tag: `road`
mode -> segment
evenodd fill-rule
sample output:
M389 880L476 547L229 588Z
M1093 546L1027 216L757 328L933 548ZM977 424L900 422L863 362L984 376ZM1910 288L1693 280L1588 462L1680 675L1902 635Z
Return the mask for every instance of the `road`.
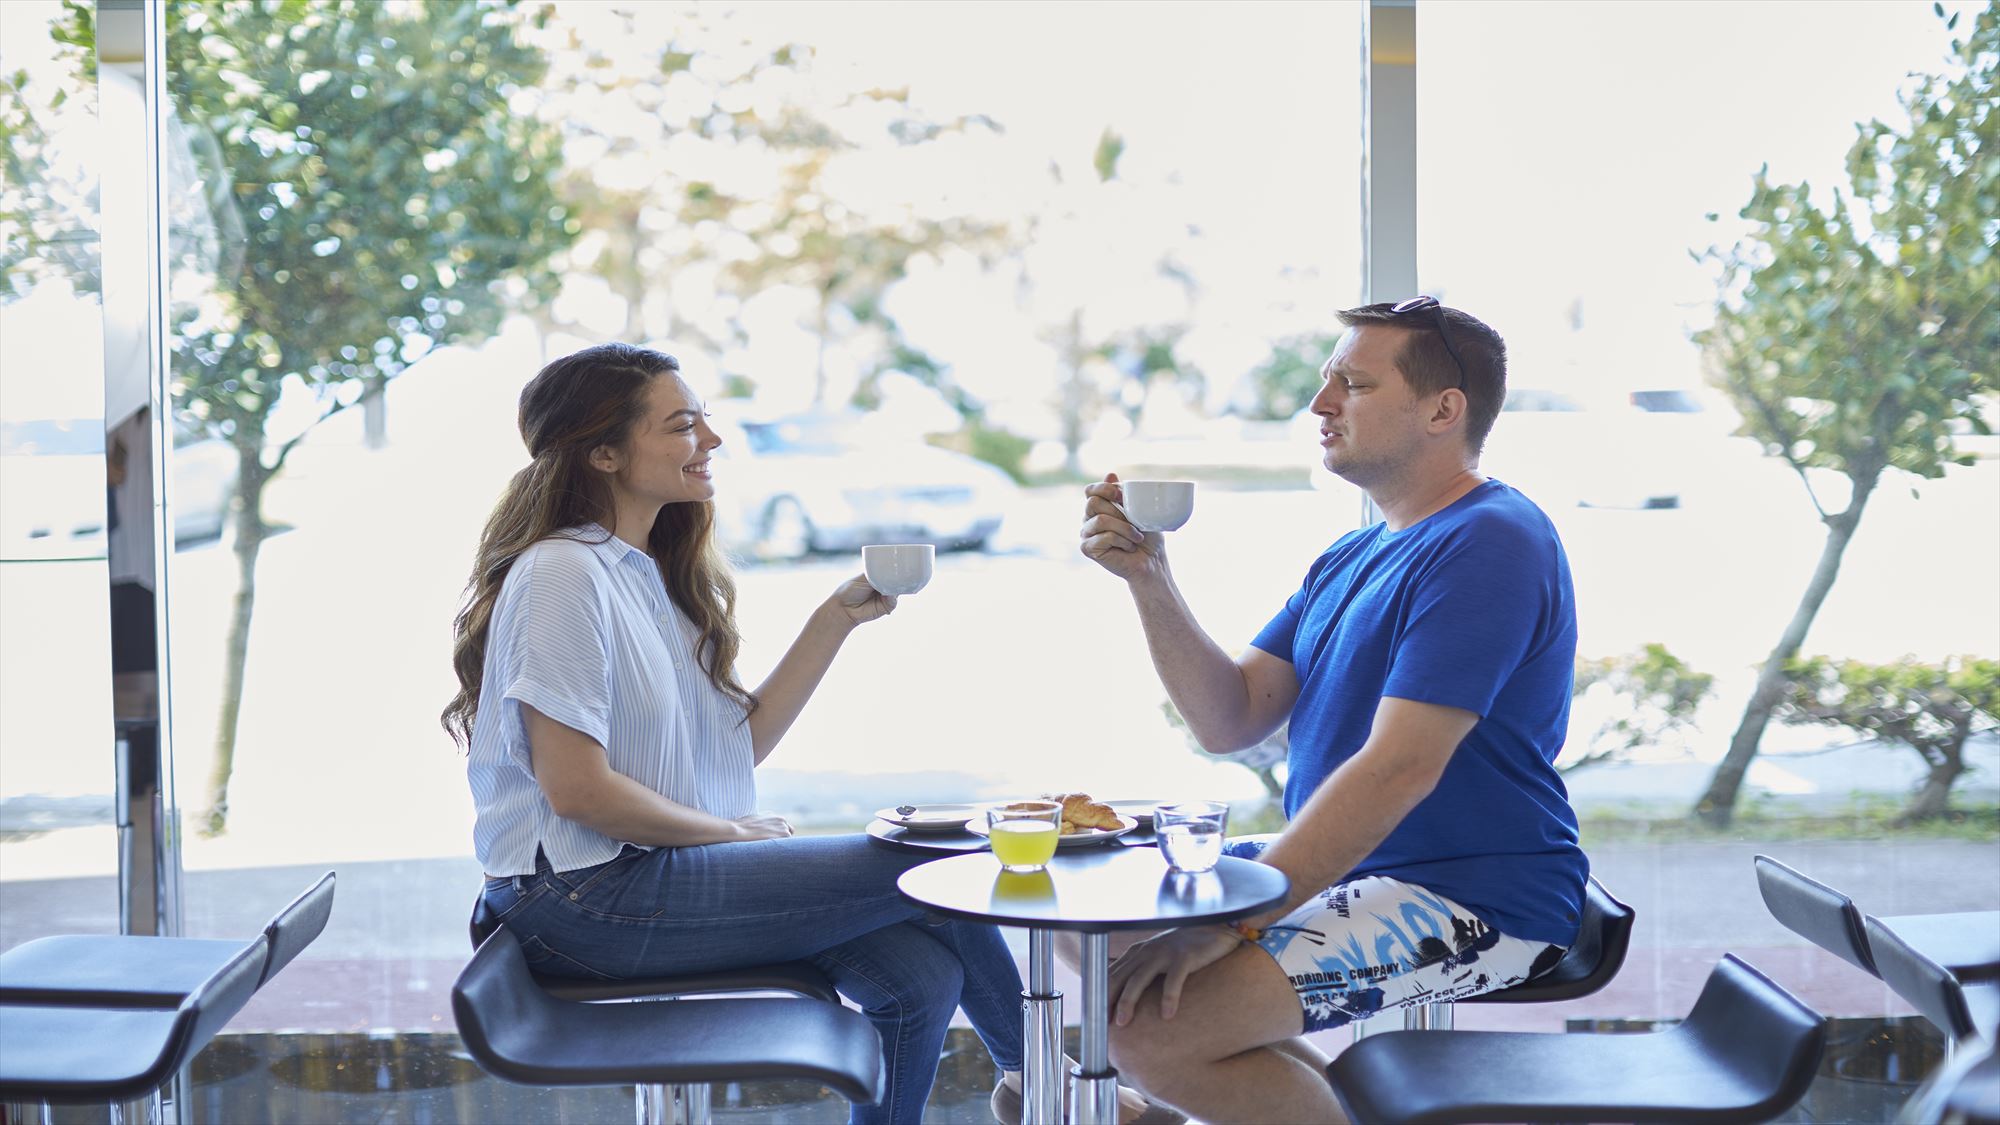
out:
M464 855L471 825L461 759L435 721L450 692L449 623L480 523L513 454L469 447L448 458L408 441L378 453L332 450L273 494L274 513L297 526L265 544L227 836L188 840L189 868ZM1075 554L1076 489L1025 492L993 553L942 556L934 582L888 619L857 632L766 772L766 804L813 822L856 818L883 803L1079 788L1118 796L1256 798L1262 790L1244 769L1198 758L1167 723L1129 601L1115 581ZM1717 697L1703 712L1698 758L1718 755L1759 661L1787 619L1820 548L1819 528L1796 478L1732 444L1730 456L1691 460L1683 510L1556 512L1574 566L1584 655L1613 655L1655 640L1719 679ZM1881 490L1808 641L1808 650L1871 658L2000 650L2000 463L1986 461L1921 487ZM0 571L6 698L0 796L103 794L110 784L97 730L76 716L103 712L89 630L102 628L101 566L10 564ZM1355 499L1343 490L1241 491L1203 488L1191 523L1170 538L1176 574L1197 617L1226 648L1243 646L1296 585L1312 556L1354 519ZM202 806L235 560L214 543L174 557L172 618L180 795L188 810ZM821 558L802 565L747 568L739 577L744 669L753 685L818 601L859 565L855 558ZM1786 768L1782 752L1826 744L1826 732L1772 728L1766 776L1781 791L1841 798L1845 786L1900 791L1917 766L1907 751L1821 756L1817 773ZM58 846L61 833L7 845L6 878L91 874L108 868L109 852ZM1706 768L1696 759L1675 772L1579 775L1579 795L1691 797Z

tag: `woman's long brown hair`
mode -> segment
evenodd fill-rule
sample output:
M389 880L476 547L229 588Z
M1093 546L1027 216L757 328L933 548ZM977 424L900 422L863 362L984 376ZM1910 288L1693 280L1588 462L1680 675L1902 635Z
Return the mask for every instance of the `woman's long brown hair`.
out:
M461 611L454 621L453 665L461 688L440 716L444 727L460 745L469 747L476 718L492 614L506 576L522 552L539 540L592 523L609 524L612 511L608 482L586 461L592 449L622 445L645 410L647 392L656 376L679 373L678 360L664 353L622 344L604 343L548 363L521 392L518 426L533 460L511 479L484 527ZM715 542L712 501L666 504L648 535L648 543L670 598L698 629L697 653L704 672L720 692L754 712L758 700L737 681L734 666L741 640L734 618L735 586L728 566Z

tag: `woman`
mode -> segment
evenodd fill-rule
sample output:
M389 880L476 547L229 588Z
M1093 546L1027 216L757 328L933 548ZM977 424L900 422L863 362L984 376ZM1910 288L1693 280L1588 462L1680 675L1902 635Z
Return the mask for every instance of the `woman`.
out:
M454 661L461 688L442 721L468 751L477 851L486 875L478 913L511 929L537 973L588 979L659 976L807 959L863 1008L882 1036L887 1087L880 1105L852 1107L854 1122L917 1122L923 1113L951 1013L962 1005L1004 1076L995 1100L1018 1102L1021 1045L1019 972L996 928L927 919L897 895L895 878L916 860L872 845L864 836L796 837L783 818L754 811L753 767L767 758L804 707L851 629L891 613L897 603L856 576L817 607L787 654L753 694L735 679L734 585L713 541L711 454L721 444L670 355L609 343L549 363L522 392L518 422L533 461L513 478L484 529L465 607L456 620Z

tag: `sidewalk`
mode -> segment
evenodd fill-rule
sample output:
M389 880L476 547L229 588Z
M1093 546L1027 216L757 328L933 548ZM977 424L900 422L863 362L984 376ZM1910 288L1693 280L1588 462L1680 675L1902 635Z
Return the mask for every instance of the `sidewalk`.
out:
M2000 908L2000 849L1989 843L1925 840L1743 843L1608 844L1593 849L1594 872L1638 913L1631 951L1619 978L1595 997L1549 1005L1468 1005L1460 1008L1459 1027L1559 1030L1571 1018L1669 1018L1684 1015L1717 957L1731 951L1759 966L1816 1008L1834 1017L1907 1013L1883 986L1783 929L1763 910L1750 859L1769 853L1849 893L1870 913L1912 913ZM449 988L469 952L466 918L481 875L470 857L341 864L334 914L324 935L232 1023L236 1031L435 1032L452 1030ZM248 936L325 869L319 865L190 872L186 877L187 933L206 937ZM0 918L0 949L55 932L108 932L115 927L115 884L107 877L6 882ZM1069 998L1068 1023L1077 1023L1078 986L1075 978L1059 968L1059 984ZM1018 956L1025 959L1025 933L1008 932Z

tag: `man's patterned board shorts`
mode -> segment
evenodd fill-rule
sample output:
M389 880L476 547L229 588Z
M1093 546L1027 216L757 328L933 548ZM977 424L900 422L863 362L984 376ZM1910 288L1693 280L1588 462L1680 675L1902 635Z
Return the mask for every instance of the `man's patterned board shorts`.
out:
M1564 951L1562 947L1514 938L1493 929L1464 907L1423 887L1381 876L1369 876L1330 887L1265 929L1258 943L1286 973L1302 1002L1305 1032L1322 1031L1410 1005L1450 1001L1515 985L1554 966ZM1230 841L1226 853L1254 860L1275 837L1243 837Z

